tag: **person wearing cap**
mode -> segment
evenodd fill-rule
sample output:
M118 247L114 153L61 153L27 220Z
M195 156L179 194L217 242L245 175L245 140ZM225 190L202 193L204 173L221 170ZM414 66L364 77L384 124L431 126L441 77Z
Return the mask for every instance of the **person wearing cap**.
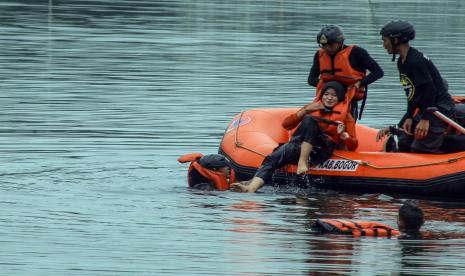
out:
M384 47L388 53L393 55L393 62L398 53L397 65L400 76L400 82L404 89L407 97L407 111L398 125L403 130L399 137L399 151L407 152L428 153L440 153L443 142L447 124L426 110L430 108L435 108L446 116L450 116L454 103L451 96L448 92L447 82L443 78L434 63L426 56L408 43L415 38L415 30L413 25L406 21L398 21L392 21L384 25L380 32ZM382 128L378 134L378 139L390 133L389 128Z
M308 84L317 88L317 98L320 90L324 83L330 80L336 80L348 86L354 85L358 90L354 98L351 114L357 119L357 113L361 116L366 98L368 85L383 77L384 73L382 69L364 48L354 45L344 45L345 37L340 27L333 25L325 25L317 35L317 42L320 48L315 54L313 59L313 63L308 76ZM360 112L358 112L357 100L363 100Z
M297 174L303 174L307 172L309 163L315 165L322 163L331 157L334 149L339 148L353 151L357 148L358 144L355 131L355 121L349 112L349 106L350 100L346 99L346 87L339 83L334 81L326 82L322 89L321 98L317 101L305 105L296 112L285 118L282 125L286 129L291 130L296 129L289 142L277 147L271 154L267 156L251 181L231 184L231 190L241 192L254 192L261 187L272 178L274 171L288 164L297 164Z

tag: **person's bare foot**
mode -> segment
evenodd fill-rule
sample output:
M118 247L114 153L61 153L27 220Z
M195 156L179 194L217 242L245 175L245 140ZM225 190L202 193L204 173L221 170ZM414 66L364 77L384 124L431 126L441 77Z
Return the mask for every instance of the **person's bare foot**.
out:
M308 170L308 165L307 160L303 161L299 161L298 164L297 169L297 173L298 175L306 173Z
M264 185L264 181L262 178L258 177L254 177L253 179L249 181L245 181L237 183L232 183L230 187L230 190L234 192L254 192Z
M248 192L248 185L244 183L232 183L230 186L230 190L234 192Z

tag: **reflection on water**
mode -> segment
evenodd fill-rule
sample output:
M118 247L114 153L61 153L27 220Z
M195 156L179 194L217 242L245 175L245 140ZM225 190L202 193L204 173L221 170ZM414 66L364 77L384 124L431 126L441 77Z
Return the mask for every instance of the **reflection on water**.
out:
M309 225L317 218L347 218L379 221L395 226L396 212L402 201L381 195L355 195L326 191L287 191L268 189L253 195L190 191L186 189L186 167L175 162L179 155L193 151L215 153L227 123L237 112L256 107L298 106L312 98L313 92L305 83L313 54L317 49L315 37L322 24L337 23L344 29L348 41L366 48L385 70L385 77L372 85L362 123L377 127L397 121L405 106L395 67L382 47L378 33L380 26L393 18L392 11L416 24L418 37L413 43L431 57L448 80L453 95L463 94L465 61L463 27L465 23L464 3L460 1L423 1L355 0L351 6L342 1L198 1L60 0L46 1L10 0L3 4L0 13L4 23L0 27L2 74L0 145L2 160L0 187L2 248L0 268L7 275L134 274L192 275L217 274L273 274L298 275L316 272L375 274L384 271L408 274L441 274L446 266L463 273L464 239L464 204L420 199L427 218L424 229L427 239L420 241L402 241L394 239L355 238L315 234Z

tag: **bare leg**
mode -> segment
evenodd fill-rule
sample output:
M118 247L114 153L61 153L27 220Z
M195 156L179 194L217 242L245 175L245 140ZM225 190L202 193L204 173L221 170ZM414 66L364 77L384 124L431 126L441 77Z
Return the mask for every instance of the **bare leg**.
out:
M307 172L308 170L308 160L313 147L310 143L304 141L301 145L301 150L299 158L297 170L297 174L303 174Z
M250 182L250 183L247 184L243 182L239 183L235 183L231 184L231 190L237 192L254 192L260 188L264 185L264 181L262 178L258 177L254 177Z

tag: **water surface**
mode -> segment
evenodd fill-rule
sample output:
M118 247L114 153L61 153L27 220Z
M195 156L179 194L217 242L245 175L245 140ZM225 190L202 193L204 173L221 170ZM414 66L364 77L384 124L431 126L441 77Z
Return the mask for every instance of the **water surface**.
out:
M462 260L465 256L464 203L439 200L418 199L428 218L423 230L428 238L420 241L402 241L394 239L355 238L315 234L310 227L316 218L346 218L376 220L395 226L397 209L406 198L375 194L357 195L317 190L305 191L264 189L262 193L246 194L189 191L186 187L186 166L176 163L177 156L190 152L215 153L226 125L236 113L255 107L299 106L311 99L314 92L305 82L316 47L315 36L323 24L340 24L346 35L348 43L365 47L385 70L385 77L371 86L369 98L362 123L377 127L396 122L405 110L405 99L399 84L395 65L382 47L378 31L389 20L400 18L410 20L417 28L417 38L413 44L432 58L449 83L452 94L463 95L465 63L465 4L461 1L394 1L384 0L328 1L160 1L98 0L46 1L8 0L1 4L0 50L2 85L1 103L0 150L3 165L0 171L0 229L1 237L0 269L7 275L88 275L146 274L153 275L300 275L318 272L349 274L379 274L389 273L429 275L445 273L463 274L465 270Z

